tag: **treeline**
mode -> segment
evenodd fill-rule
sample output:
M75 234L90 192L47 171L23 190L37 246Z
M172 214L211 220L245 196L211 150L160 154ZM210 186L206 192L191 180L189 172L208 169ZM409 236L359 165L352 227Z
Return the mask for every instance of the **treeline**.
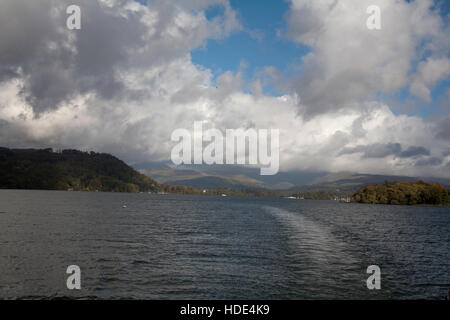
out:
M308 192L303 192L297 193L290 195L299 198L303 198L309 200L339 200L339 199L348 197L351 194L343 192L321 191L306 191Z
M137 192L156 192L160 189L157 182L138 172L117 158L109 154L90 152L83 152L75 150L64 150L54 153L52 149L14 149L0 148L0 189L34 189L57 190L92 191Z
M386 182L381 185L369 185L362 188L352 195L352 201L361 203L382 204L407 205L437 205L450 206L450 190L437 183L428 183L423 181L413 182Z
M160 192L178 194L201 195L216 195L239 196L248 196L271 197L279 197L280 195L278 192L266 190L239 190L223 188L206 189L190 187L188 186L171 185L162 184L160 187Z

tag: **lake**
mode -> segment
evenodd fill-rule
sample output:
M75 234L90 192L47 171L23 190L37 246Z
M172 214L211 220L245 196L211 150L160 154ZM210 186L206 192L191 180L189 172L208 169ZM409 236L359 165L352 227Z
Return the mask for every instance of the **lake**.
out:
M0 299L30 298L167 299L443 299L450 288L450 208L416 207L352 204L323 201L246 197L229 197L40 191L0 190ZM81 290L68 290L66 269L71 264L81 268ZM381 290L367 290L367 268L372 264L381 268Z

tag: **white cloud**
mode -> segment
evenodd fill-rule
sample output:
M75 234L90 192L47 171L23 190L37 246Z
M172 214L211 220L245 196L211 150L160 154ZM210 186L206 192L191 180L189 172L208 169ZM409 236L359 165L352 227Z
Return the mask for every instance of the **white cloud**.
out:
M437 82L446 78L450 75L450 59L446 58L435 59L433 58L428 58L427 60L419 63L418 70L413 79L410 88L410 92L428 102L431 102L430 88L434 86Z
M310 1L306 0L292 0L288 18L288 35L292 40L310 46L311 52L303 58L305 70L301 78L292 84L293 90L299 93L306 107L306 113L312 115L333 110L357 106L351 102L363 99L369 99L377 93L393 93L409 85L414 62L422 60L424 53L436 55L448 54L448 30L438 12L432 9L434 3L430 0L405 1L377 0L342 1L328 0ZM420 70L414 81L414 92L420 91L422 97L428 85L444 78L447 73L435 74L430 78L428 70L432 68L431 62L429 66ZM365 10L371 5L377 5L381 10L382 30L369 30L366 25L366 21L369 16ZM429 76L426 80L421 80L421 76Z

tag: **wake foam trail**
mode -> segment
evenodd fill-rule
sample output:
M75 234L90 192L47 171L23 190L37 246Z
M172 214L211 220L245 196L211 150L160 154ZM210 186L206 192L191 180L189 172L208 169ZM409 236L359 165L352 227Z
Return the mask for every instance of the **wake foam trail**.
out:
M303 260L306 260L320 268L332 268L344 264L348 264L356 262L354 258L347 252L345 252L345 244L334 237L327 229L300 213L293 212L278 208L267 206L263 208L277 219L288 237L293 256Z

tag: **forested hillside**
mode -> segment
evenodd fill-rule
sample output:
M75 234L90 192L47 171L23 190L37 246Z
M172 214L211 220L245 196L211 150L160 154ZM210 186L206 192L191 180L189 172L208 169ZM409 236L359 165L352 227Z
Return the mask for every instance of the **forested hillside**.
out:
M14 149L0 148L0 189L31 189L64 190L91 191L144 192L150 191L155 193L159 188L157 182L138 172L114 156L107 154L91 152L83 152L75 150L64 150L60 152L54 152L50 149L37 150L33 149Z
M450 206L450 190L437 183L429 183L422 181L417 182L386 182L381 185L369 185L362 188L355 193L351 199L355 202L366 203L412 205L441 205Z

